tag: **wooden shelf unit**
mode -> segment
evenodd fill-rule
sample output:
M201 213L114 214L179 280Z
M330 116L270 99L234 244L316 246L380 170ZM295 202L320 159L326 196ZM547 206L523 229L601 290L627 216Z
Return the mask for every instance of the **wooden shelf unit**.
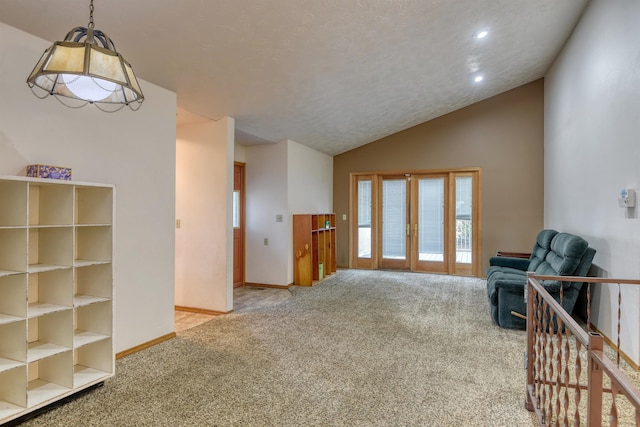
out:
M20 177L0 176L0 424L19 419L33 411L43 408L113 376L115 367L115 354L113 350L113 251L114 187L110 185Z
M336 217L334 213L328 214L293 214L294 256L294 285L310 286L336 272Z

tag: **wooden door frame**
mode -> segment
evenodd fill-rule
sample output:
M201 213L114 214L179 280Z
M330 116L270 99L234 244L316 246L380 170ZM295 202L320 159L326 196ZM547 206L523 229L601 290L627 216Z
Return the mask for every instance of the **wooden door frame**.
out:
M240 229L242 246L241 257L242 255L241 266L241 281L232 283L234 288L242 286L245 284L246 263L245 264L246 258L246 185L245 172L246 164L241 162L234 162L234 181L235 179L235 167L241 167L241 178L240 201ZM235 193L235 181L233 190ZM232 274L232 280L233 278L233 272ZM233 252L235 255L235 250Z

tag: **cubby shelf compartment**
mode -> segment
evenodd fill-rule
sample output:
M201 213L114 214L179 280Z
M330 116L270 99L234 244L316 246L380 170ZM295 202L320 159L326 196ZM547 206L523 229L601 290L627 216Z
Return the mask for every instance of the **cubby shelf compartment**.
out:
M28 260L27 241L27 228L4 228L0 230L0 242L3 242L0 246L0 277L8 276L21 273L27 271Z
M115 361L113 347L113 265L114 187L109 185L20 177L0 176L0 297L0 425L20 418L36 410L100 383L114 374Z
M107 301L112 298L112 266L108 263L96 264L75 269L74 296L74 307L78 307L92 304L98 302Z
M111 226L84 226L76 228L74 260L74 266L79 267L93 265L110 262L112 257L112 247Z
M33 228L29 229L28 249L29 272L34 273L59 269L70 268L73 264L73 227L55 227L53 228Z
M83 346L74 351L74 387L78 387L102 380L112 375L114 368L113 360L107 356L112 349L112 341L109 337Z
M27 403L27 375L26 371L27 367L23 364L12 369L0 372L0 421L6 418L11 417L25 410Z
M96 225L100 224L109 225L113 222L112 217L113 195L111 188L105 188L90 186L76 186L75 219L75 224L80 225Z
M43 271L39 273L30 273L28 280L28 318L33 318L56 312L70 309L73 305L73 271L69 268L53 270Z
M111 301L95 302L89 305L80 306L74 310L74 323L75 327L74 340L74 347L76 348L102 339L109 338L112 334L112 325L110 319L112 308Z
M0 335L3 339L0 342L0 372L4 372L25 364L27 359L26 347L26 343L24 339L26 331L26 320L23 320L2 325L0 325Z
M26 289L27 277L25 273L5 276L0 276L0 325L18 321L27 317L27 293Z
M5 181L0 181L0 200L5 201L10 201L10 203L0 203L0 227L23 226L27 225L27 182Z
M73 224L73 187L69 185L63 185L47 182L29 182L29 226L36 226L69 225Z
M28 341L27 362L31 363L38 360L47 358L71 349L73 345L73 309L67 309L43 316L28 319Z
M27 400L28 406L35 406L59 397L70 391L73 387L73 351L70 349L64 352L61 352L52 356L29 363L28 368L28 377Z

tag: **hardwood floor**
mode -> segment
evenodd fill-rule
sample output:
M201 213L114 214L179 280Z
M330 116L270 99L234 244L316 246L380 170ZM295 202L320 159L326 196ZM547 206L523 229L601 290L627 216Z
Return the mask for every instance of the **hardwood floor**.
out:
M264 288L248 286L244 286L234 289L234 312L243 312L250 311L257 308L281 302L291 297L291 292L287 289L282 289ZM176 310L174 318L175 322L175 331L178 332L186 330L211 320L216 315L212 315Z

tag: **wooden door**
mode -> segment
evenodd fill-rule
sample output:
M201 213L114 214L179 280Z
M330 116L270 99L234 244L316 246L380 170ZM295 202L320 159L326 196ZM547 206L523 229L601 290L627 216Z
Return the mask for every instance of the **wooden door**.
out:
M450 241L447 233L450 227L448 217L448 196L449 178L448 174L428 174L416 175L411 176L412 195L411 200L411 261L412 271L419 271L439 273L448 273L448 264Z
M244 184L245 164L241 163L234 163L234 180L233 203L233 278L234 288L244 285L245 249L244 251L245 233L245 188Z

